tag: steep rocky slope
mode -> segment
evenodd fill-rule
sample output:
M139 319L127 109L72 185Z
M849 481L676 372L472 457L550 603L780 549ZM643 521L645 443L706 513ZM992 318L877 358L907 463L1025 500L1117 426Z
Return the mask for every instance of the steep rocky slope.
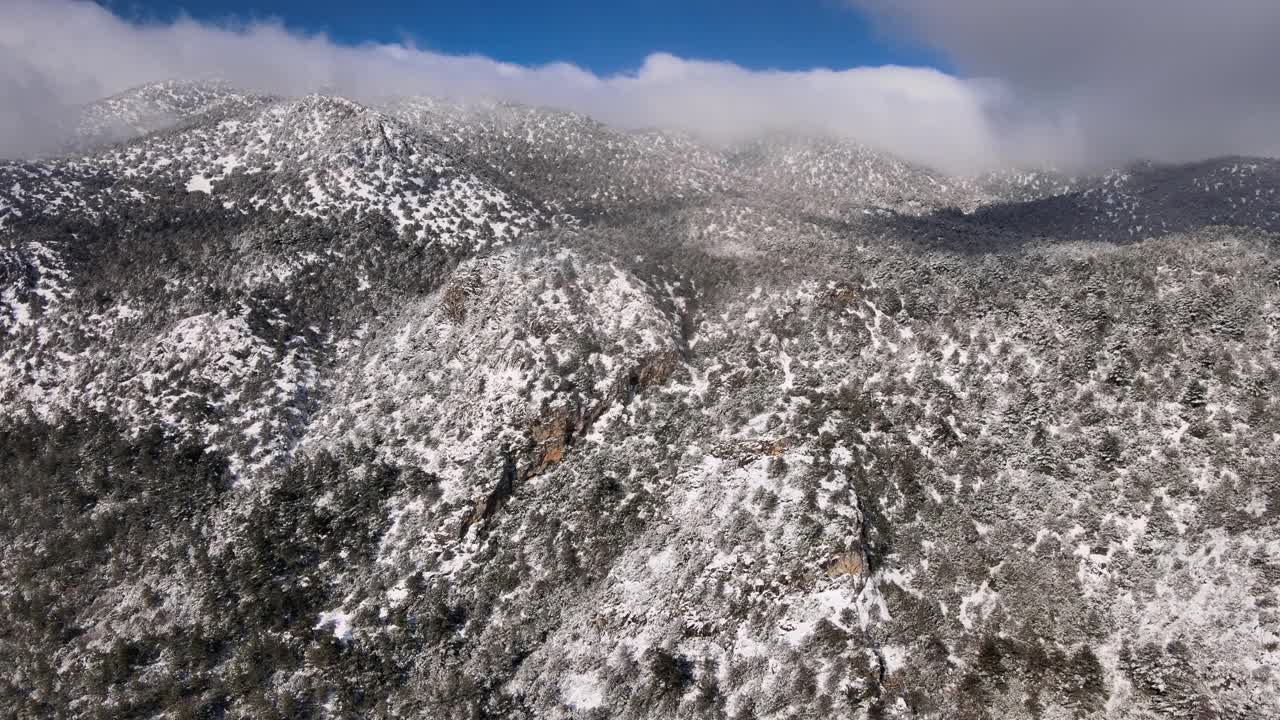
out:
M956 179L843 143L775 136L724 149L661 133L626 133L551 110L400 99L372 109L337 98L259 98L167 83L94 106L96 124L143 134L60 158L0 165L0 449L7 476L0 505L0 705L15 717L1034 718L1262 718L1280 716L1278 327L1280 318L1274 161L1233 158L1180 167L1137 166L1095 179L1028 173ZM135 120L171 114L163 129Z

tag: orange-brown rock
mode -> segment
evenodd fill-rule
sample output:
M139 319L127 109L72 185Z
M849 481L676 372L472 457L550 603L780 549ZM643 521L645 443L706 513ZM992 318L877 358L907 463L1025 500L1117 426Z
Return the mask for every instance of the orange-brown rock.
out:
M849 551L840 554L825 566L824 570L828 576L834 578L846 576L855 577L860 576L863 570L863 562L860 553L853 551Z
M550 415L531 428L530 433L534 446L533 455L530 465L526 468L525 477L538 474L550 466L562 462L569 443L584 430L587 422L580 414L576 408L562 406L554 409ZM593 420L598 411L588 416Z
M550 467L563 462L569 447L612 403L615 398L605 398L584 409L576 405L562 405L556 407L528 429L532 446L527 462L518 473L518 480L527 480L544 472ZM645 386L663 382L673 373L679 361L678 353L668 352L649 357L621 380L622 392L628 392L628 386ZM471 526L495 513L505 501L513 488L502 491L502 485L488 496L477 499L475 506L463 515L459 536L464 536ZM447 313L455 322L465 318L466 283L452 286L446 290L442 299ZM781 448L770 452L781 453ZM785 442L780 439L773 444Z
M634 377L638 385L642 387L663 383L672 375L680 360L679 354L673 351L667 351L647 358L636 368L630 373L629 377Z
M760 457L781 457L790 445L789 439L785 437L761 439L736 443L723 443L712 450L713 455L722 459L731 459L736 460L741 464L746 464Z
M846 286L840 286L829 291L826 296L828 301L835 304L846 305L850 305L856 302L860 299L860 294L853 288Z

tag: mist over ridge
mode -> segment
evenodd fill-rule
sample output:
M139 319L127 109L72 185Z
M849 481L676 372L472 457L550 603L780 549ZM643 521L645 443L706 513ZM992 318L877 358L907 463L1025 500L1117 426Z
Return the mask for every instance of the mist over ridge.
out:
M1125 52L1122 33L1086 64L1062 57L1054 67L1082 67L1076 74L1033 71L1041 46L1032 39L1058 32L1060 25L1079 29L1076 45L1049 44L1043 52L1087 54L1095 39L1086 30L1106 25L1107 13L1092 4L1080 11L1087 22L1064 24L1061 13L1027 11L1011 17L1000 3L907 4L890 8L875 2L856 2L901 34L942 49L975 74L953 75L931 68L886 66L782 72L748 70L729 63L680 58L657 49L632 72L601 76L566 62L527 68L478 56L449 56L401 44L342 45L322 36L292 31L278 22L203 23L184 17L170 23L135 23L83 0L13 0L0 7L0 94L0 156L28 156L56 149L66 136L66 117L77 106L153 81L218 79L250 91L289 95L323 92L370 103L392 95L517 102L573 110L621 128L657 128L690 133L712 142L735 142L775 131L830 135L958 175L1012 167L1056 167L1075 171L1121 166L1138 159L1178 162L1223 155L1275 155L1274 128L1280 101L1263 71L1244 73L1232 63L1176 63L1187 68L1185 82L1160 71L1189 51L1166 42ZM1022 44L984 42L978 31L1017 21ZM1236 18L1249 3L1231 3L1214 13ZM1137 38L1137 18L1163 16L1152 8L1150 13L1125 13ZM1274 26L1274 13L1259 12L1258 25ZM1266 49L1244 54L1263 67ZM1212 57L1213 50L1192 44L1193 51ZM1171 35L1168 18L1155 26ZM956 16L949 26L936 18ZM1185 25L1202 20L1192 13Z

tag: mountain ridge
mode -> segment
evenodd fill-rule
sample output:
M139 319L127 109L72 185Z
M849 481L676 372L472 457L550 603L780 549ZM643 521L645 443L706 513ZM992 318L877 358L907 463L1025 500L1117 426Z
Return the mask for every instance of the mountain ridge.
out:
M630 133L546 109L399 99L381 106L328 97L266 98L163 84L91 110L98 126L143 131L61 157L0 164L0 463L10 472L0 507L1 705L17 717L1030 718L1256 718L1280 714L1280 538L1277 534L1280 304L1275 161L1231 158L1178 166L1140 165L1091 179L1042 172L953 179L844 142L776 135L726 150L658 132Z

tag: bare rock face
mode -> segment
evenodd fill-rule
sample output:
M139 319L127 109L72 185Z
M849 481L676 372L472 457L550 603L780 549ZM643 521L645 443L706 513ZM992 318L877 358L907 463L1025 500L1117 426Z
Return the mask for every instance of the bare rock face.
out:
M0 715L7 717L716 718L1116 719L1280 717L1280 495L1274 469L1280 461L1279 175L1272 160L1230 158L1183 166L1135 166L1090 179L1031 172L958 179L824 138L764 138L716 149L665 132L627 133L552 110L403 99L373 108L338 98L259 98L226 88L161 84L88 109L81 153L0 166Z
M561 462L564 458L566 450L572 443L575 434L581 434L586 427L585 419L570 415L568 409L560 408L546 421L533 427L531 433L535 458L527 472L535 475L550 466Z

